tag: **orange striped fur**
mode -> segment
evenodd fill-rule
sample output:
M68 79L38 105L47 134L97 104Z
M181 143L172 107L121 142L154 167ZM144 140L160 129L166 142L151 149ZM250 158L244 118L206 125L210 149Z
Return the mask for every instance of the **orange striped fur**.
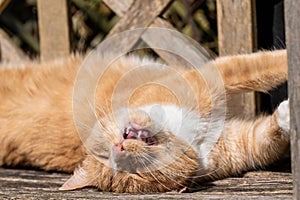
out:
M227 119L222 127L220 137L211 130L210 135L197 138L206 127L212 114L217 111L216 119L213 119L213 126L218 127L222 121L218 117L225 113L220 113L227 94L252 91L266 91L287 80L287 71L286 50L280 51L262 52L246 55L230 56L216 59L199 68L200 72L195 69L184 69L172 74L157 67L151 68L147 73L134 75L120 85L120 93L115 93L116 87L124 76L133 70L135 66L140 65L145 62L132 57L117 59L99 80L96 92L96 103L98 120L93 127L87 127L86 131L95 131L97 135L91 141L95 146L97 153L109 156L95 156L82 143L74 125L72 105L72 94L77 73L83 60L77 56L64 60L41 64L30 63L24 64L24 68L2 66L0 73L0 166L28 166L46 170L62 171L70 173L74 171L74 175L62 186L61 190L77 189L87 186L94 186L104 191L121 192L163 192L193 186L199 182L218 179L240 174L245 171L267 166L284 154L289 143L286 125L288 121L287 114L289 105L282 104L281 109L270 116L262 116L255 119ZM112 114L116 117L128 117L126 124L120 129L112 119ZM125 106L130 109L130 115L124 115L110 107L112 100L116 108L121 109ZM167 119L160 119L161 112L149 109L157 104L167 111L164 115ZM186 113L182 121L182 129L176 129L180 112ZM152 81L145 84L135 85L138 81L142 81L150 77ZM215 141L212 149L204 148L206 144ZM101 60L91 57L87 59L95 59L95 65L101 65ZM148 134L147 139L139 136L133 134ZM125 97L126 91L133 91L129 97ZM204 127L196 127L198 119ZM196 105L187 100L195 98ZM196 135L194 143L188 139ZM124 134L131 135L131 139L125 138ZM218 76L222 78L221 82L216 81ZM144 61L151 65L154 61ZM179 86L182 77L185 81Z

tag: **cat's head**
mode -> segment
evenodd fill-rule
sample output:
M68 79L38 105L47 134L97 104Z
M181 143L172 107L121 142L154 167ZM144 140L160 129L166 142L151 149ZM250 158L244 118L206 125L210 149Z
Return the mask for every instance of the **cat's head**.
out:
M174 115L174 106L169 106L167 111L169 115L165 116L166 119L159 118L160 113L147 111L147 108L139 109L131 109L127 112L123 112L117 113L117 120L113 120L111 116L99 120L98 125L94 127L98 129L97 133L106 135L106 140L100 139L93 144L97 145L100 152L96 152L97 155L88 155L81 167L76 170L73 176L60 188L63 190L75 189L87 186L95 186L104 191L121 192L161 192L168 191L190 186L194 179L198 175L199 165L199 159L197 154L194 150L188 143L178 136L178 132L187 130L183 129L178 129L179 125L174 123L179 123L178 119L174 116L170 120L170 116Z

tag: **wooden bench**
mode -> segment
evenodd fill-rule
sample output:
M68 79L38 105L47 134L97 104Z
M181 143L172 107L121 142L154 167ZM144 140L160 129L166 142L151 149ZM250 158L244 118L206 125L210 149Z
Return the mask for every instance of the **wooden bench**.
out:
M206 198L210 199L217 198L227 199L238 198L256 198L263 197L271 199L277 198L282 199L292 198L292 182L294 178L294 198L300 198L300 159L299 155L300 145L299 127L300 123L300 77L299 73L300 59L300 24L299 20L300 6L300 1L293 1L285 0L285 9L286 31L289 68L289 94L291 109L291 136L293 176L289 173L269 172L251 172L240 178L230 178L218 181L212 185L203 187L201 191L191 194L179 194L175 193L135 195L102 193L93 189L88 188L83 190L71 192L59 192L57 189L69 175L26 170L0 169L0 197L41 198L79 198L83 199L94 198L104 199L113 198L125 198L130 199L147 198L151 199L164 198L182 198L193 199ZM237 1L227 0L217 0L219 45L220 55L243 53L249 53L256 49L255 11L254 0L241 0ZM38 8L41 57L41 61L45 61L62 56L68 56L71 51L70 33L71 29L68 11L69 7L69 0L37 0ZM111 0L103 0L121 19L111 30L107 37L111 36L122 31L135 28L148 27L174 28L166 21L160 17L167 7L171 4L173 0L138 1L128 0L117 1ZM254 93L235 96L233 103L236 109L229 111L233 114L246 113L255 114L255 104ZM15 59L8 56L15 55L19 60L28 59L11 44L4 33L0 33L2 58ZM140 38L151 47L151 43L146 34L142 33L131 41L123 41L123 45L130 50ZM175 62L167 53L154 49L158 55L168 63ZM0 13L9 1L10 0L1 0L0 5ZM208 60L205 51L199 50L203 55L203 63Z

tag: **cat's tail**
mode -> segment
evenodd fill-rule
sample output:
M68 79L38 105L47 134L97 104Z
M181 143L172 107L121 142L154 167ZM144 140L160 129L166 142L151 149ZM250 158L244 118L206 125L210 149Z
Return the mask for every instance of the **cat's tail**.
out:
M228 94L232 93L236 93L252 91L257 91L266 92L285 82L287 79L287 55L286 50L277 50L273 51L264 51L250 54L246 54L242 55L221 57L207 64L209 65L215 65L220 73L223 80L226 91Z

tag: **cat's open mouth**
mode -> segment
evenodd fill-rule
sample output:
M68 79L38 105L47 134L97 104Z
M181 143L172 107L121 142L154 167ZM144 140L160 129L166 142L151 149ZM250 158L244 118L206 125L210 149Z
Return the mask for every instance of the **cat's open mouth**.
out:
M150 131L145 128L138 125L137 124L129 123L124 129L122 135L124 140L129 139L135 139L141 141L142 141L151 146L152 145L156 145L158 144L158 140L156 136L153 136L153 135Z

